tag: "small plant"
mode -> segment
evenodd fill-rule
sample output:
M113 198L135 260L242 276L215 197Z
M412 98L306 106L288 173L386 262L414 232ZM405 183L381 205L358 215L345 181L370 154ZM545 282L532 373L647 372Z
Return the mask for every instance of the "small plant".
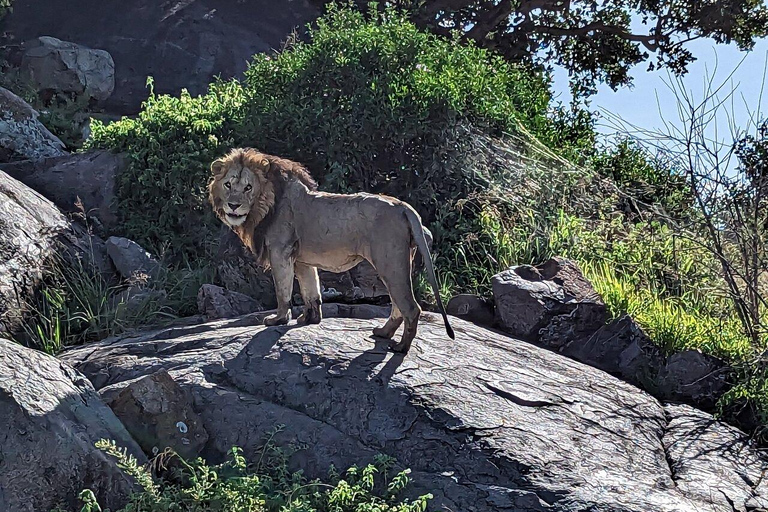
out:
M395 459L382 455L375 457L372 463L362 467L353 466L341 475L332 467L325 481L306 479L301 472L290 472L287 465L289 451L271 444L271 435L263 449L257 465L249 465L239 447L231 448L227 462L217 465L209 465L203 460L188 461L169 451L159 454L154 465L165 469L163 478L153 476L149 469L138 464L134 458L112 441L102 440L96 443L97 447L116 459L119 467L136 480L142 490L130 497L128 504L119 512L164 512L168 511L189 512L215 511L230 512L425 512L431 495L423 495L413 501L399 498L410 482L408 469L394 473ZM101 512L100 508L93 493L87 490L79 495L84 504L80 512Z

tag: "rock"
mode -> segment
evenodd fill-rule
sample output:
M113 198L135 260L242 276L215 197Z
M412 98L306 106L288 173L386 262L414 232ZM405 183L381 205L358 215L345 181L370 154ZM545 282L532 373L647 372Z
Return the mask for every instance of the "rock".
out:
M704 354L697 350L687 350L670 356L658 374L659 387L665 399L692 403L707 408L713 407L725 391L727 387L727 365L722 361L712 356Z
M131 383L123 388L108 404L144 452L149 455L155 455L169 447L186 459L195 459L209 438L199 417L193 408L192 398L188 390L181 388L165 370L161 370Z
M39 351L28 349L4 339L0 339L0 437L0 510L11 512L29 512L48 511L63 503L72 511L78 503L77 496L85 487L93 490L100 503L117 511L134 488L131 479L120 470L112 458L96 448L93 444L100 439L114 440L119 446L124 447L142 463L146 461L138 446L109 408L104 405L88 380L68 365Z
M220 231L218 252L216 263L216 271L214 279L215 284L228 290L246 295L254 299L265 308L273 308L277 306L272 277L261 268L233 231L225 226L222 226Z
M562 353L579 361L619 376L628 382L658 395L660 390L657 376L664 363L664 357L657 345L652 342L630 316L625 315L600 328L590 338L580 338L572 341L563 347Z
M121 320L130 321L143 316L149 312L159 310L158 304L162 305L167 298L167 294L165 290L148 287L143 284L138 284L130 286L113 297L116 319Z
M553 258L538 266L515 266L494 276L492 282L497 322L506 331L527 340L535 341L555 350L575 339L589 336L606 323L607 317L605 304L582 274L575 262L561 258Z
M182 88L187 88L193 96L204 93L215 76L220 75L223 79L238 76L244 71L253 54L278 48L295 28L301 30L319 15L319 9L306 0L295 0L277 3L267 0L251 0L247 2L221 2L214 0L188 0L181 3L144 0L116 3L81 0L14 0L14 9L3 21L3 30L21 42L41 36L49 36L108 51L117 63L115 70L115 90L106 103L107 108L119 114L136 113L147 96L146 76L154 77L156 93L178 94Z
M70 264L81 264L85 271L106 271L105 254L101 252L101 241L68 220L52 203L28 187L0 171L0 335L8 335L16 332L42 278L52 267L54 258Z
M96 218L100 228L110 229L116 226L115 193L115 178L127 163L123 155L98 150L35 161L24 161L2 166L5 172L39 192L65 212L81 212L78 202L90 220Z
M38 112L17 96L4 88L0 87L0 163L29 159L35 160L59 156L66 154L65 147L62 141L52 134L43 124L38 121Z
M64 95L104 101L112 94L115 86L115 65L111 56L107 51L89 48L48 36L42 36L24 43L24 52L22 56L20 71L30 79L38 91Z
M259 311L264 309L257 301L246 295L237 292L233 292L212 284L204 284L200 289L197 296L198 311L209 319L232 318Z
M367 302L378 303L388 303L390 299L386 287L379 277L376 271L369 262L363 261L348 271L350 276L355 285L348 300L350 301L359 301L363 300Z
M446 311L449 315L458 317L475 324L485 326L491 326L495 323L493 303L484 298L476 295L468 294L461 294L451 298L446 305Z
M482 512L505 510L546 511L626 511L741 510L768 497L765 483L753 476L768 470L768 462L758 451L734 434L719 441L716 435L699 440L699 426L686 427L681 414L627 383L554 352L454 319L455 341L448 340L438 316L425 313L414 346L407 355L394 355L372 339L370 330L382 320L326 318L317 326L260 327L258 313L237 319L162 329L118 337L66 351L61 358L87 375L98 389L120 390L135 380L165 368L182 388L187 389L210 437L202 453L210 461L222 460L230 446L241 445L247 457L256 457L264 436L278 424L287 426L273 441L279 444L295 441L307 447L290 457L290 467L303 470L310 478L324 475L330 463L339 468L368 463L376 453L386 453L413 470L411 494L434 493L431 509ZM705 413L696 412L711 425L735 434ZM358 306L325 304L355 312ZM722 461L713 448L728 450Z
M107 252L112 262L120 275L125 279L129 281L142 281L147 282L156 278L160 268L158 262L146 251L141 246L135 242L126 238L112 236L107 239L106 244Z

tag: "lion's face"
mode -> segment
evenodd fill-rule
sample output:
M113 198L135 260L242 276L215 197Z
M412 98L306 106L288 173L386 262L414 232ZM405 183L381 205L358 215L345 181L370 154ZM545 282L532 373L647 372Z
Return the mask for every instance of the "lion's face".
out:
M214 181L212 187L212 196L214 200L214 205L223 221L231 227L237 227L244 223L253 206L254 201L259 195L260 182L255 171L237 162L228 162L219 159L211 166L214 173Z

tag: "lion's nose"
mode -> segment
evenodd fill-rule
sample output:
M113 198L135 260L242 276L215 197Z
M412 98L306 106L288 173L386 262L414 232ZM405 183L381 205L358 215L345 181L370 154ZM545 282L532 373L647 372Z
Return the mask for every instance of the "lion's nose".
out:
M241 205L242 204L234 203L228 203L228 205L232 211L236 211Z

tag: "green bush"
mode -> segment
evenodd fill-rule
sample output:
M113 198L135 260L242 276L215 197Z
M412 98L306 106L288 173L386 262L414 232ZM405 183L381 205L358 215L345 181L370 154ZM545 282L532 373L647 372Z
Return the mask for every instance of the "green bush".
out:
M161 454L158 458L159 465L174 468L162 479L153 478L152 474L113 442L102 440L95 445L116 459L119 467L139 484L141 491L133 495L126 506L118 512L217 512L425 512L431 495L424 495L412 501L398 497L410 482L409 470L394 472L395 459L381 455L375 457L373 463L362 467L353 466L341 475L332 467L327 479L308 481L301 472L290 472L287 467L287 450L267 444L256 466L249 465L239 448L232 448L228 462L214 466L206 464L202 459L187 462L171 452ZM80 512L102 512L97 500L92 491L86 490L79 495L84 505Z

